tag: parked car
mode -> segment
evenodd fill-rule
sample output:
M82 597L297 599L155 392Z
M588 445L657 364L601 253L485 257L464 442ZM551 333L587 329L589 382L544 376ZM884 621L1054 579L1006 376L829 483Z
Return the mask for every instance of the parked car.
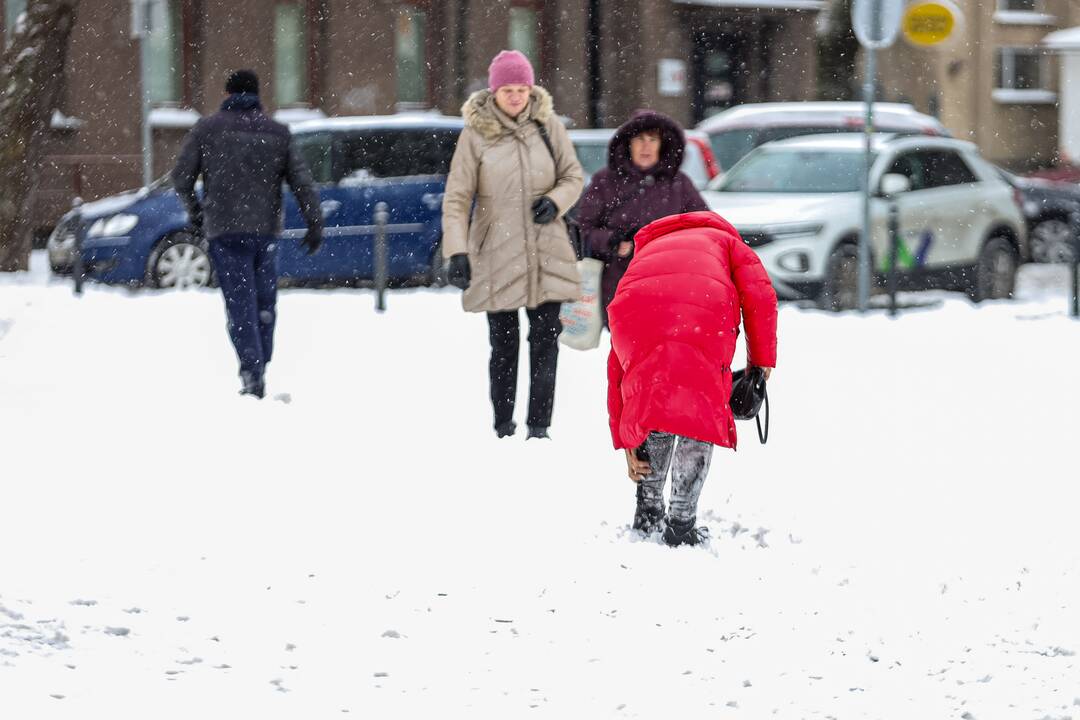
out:
M697 129L708 135L714 155L722 171L732 168L736 162L756 147L774 141L803 135L862 131L865 126L865 104L856 102L773 102L742 104L710 117L698 124ZM916 111L911 105L896 103L874 103L874 129L880 132L918 134L948 137L948 131L936 118Z
M616 129L580 129L567 131L586 176L586 185L594 173L608 164L608 145ZM694 131L686 131L686 149L681 169L691 180L700 191L720 172L704 134Z
M278 274L283 280L316 283L346 283L374 277L375 210L378 203L386 203L388 214L388 277L393 281L435 281L442 269L441 240L441 203L450 161L463 124L460 118L418 113L395 116L321 119L293 124L293 142L306 159L318 187L325 224L323 249L309 257L300 245L305 229L294 197L285 191L284 228L278 250ZM166 178L148 188L86 204L60 220L47 245L54 271L71 271L76 233L81 238L84 264L89 277L111 283L144 284L155 287L207 286L213 279L205 241L192 234L185 211Z
M1042 263L1071 263L1075 255L1073 232L1070 226L1069 214L1080 208L1080 185L1068 182L1058 182L1032 177L1022 177L999 168L1000 175L1021 195L1021 205L1028 229L1031 261Z
M886 220L888 202L879 192L886 175L908 187L897 195L901 241L898 268L903 289L937 288L965 290L976 300L1011 297L1019 260L1027 255L1025 223L1012 189L970 143L944 138L875 134L872 139L873 162L869 181L877 196L872 199L871 253L876 279L883 280L888 264ZM754 150L702 194L709 206L732 223L763 261L781 298L812 298L831 310L851 308L856 302L857 246L863 222L864 134L852 133L801 137L768 144Z

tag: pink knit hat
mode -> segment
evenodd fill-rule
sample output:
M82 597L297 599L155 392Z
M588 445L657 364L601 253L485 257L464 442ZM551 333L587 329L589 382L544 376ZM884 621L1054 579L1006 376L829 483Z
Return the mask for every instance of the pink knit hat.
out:
M517 84L534 86L534 71L528 59L520 51L507 51L503 50L492 61L489 67L489 89L494 92L504 85Z

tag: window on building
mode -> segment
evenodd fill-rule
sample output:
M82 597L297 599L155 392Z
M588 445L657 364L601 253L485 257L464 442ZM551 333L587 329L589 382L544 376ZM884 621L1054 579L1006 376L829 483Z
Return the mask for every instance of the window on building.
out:
M512 6L510 10L508 45L510 49L519 51L527 57L535 68L539 68L539 14L536 8L527 6Z
M164 0L150 5L148 45L148 72L147 81L151 102L155 104L179 103L182 98L182 68L180 4L178 0Z
M414 6L407 5L399 7L396 20L395 33L395 52L398 104L425 105L428 99L428 78L425 47L427 18L424 10Z
M5 0L4 4L5 12L4 20L5 22L4 28L7 39L9 40L13 34L16 27L19 16L23 14L26 10L27 0Z
M304 104L307 100L307 48L306 17L303 2L299 0L278 0L275 9L275 42L274 91L277 107L283 107Z
M1034 12L1041 11L1042 0L998 0L998 9L1004 11L1027 12Z
M1038 48L999 48L996 53L995 62L995 87L999 89L1022 90L1039 90L1047 87L1046 54Z

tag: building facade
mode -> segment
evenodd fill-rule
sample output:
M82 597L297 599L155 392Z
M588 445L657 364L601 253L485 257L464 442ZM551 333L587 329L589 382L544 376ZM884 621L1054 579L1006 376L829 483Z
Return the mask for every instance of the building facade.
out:
M919 49L899 40L894 47L882 53L881 93L888 99L910 101L921 110L937 116L957 136L977 143L988 158L1021 172L1058 163L1059 159L1059 77L1058 60L1043 41L1049 33L1080 23L1080 5L1070 0L953 0L963 13L962 22L954 36L940 48Z
M533 60L538 82L553 92L557 110L578 127L617 126L638 108L651 106L689 125L714 112L742 102L807 99L814 96L815 22L823 0L330 0L153 0L147 69L155 175L167 172L185 133L198 118L217 109L228 72L240 68L253 68L262 78L264 105L282 121L327 116L366 115L425 109L456 115L467 94L486 85L487 64L500 49L518 48ZM77 196L92 199L140 185L142 157L140 45L132 35L131 0L83 0L69 53L64 96L54 116L34 221L38 227L49 227ZM27 0L1 0L5 33L11 33Z

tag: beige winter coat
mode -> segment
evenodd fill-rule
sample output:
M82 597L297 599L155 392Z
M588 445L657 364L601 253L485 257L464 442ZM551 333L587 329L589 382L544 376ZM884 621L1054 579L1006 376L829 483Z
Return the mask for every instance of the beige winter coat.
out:
M548 302L578 300L580 291L576 262L562 215L575 204L583 188L583 173L565 128L554 113L550 93L534 85L528 106L515 121L497 109L491 90L476 91L461 108L465 123L452 160L443 203L443 252L446 257L468 252L471 269L471 285L463 294L463 308L472 312L512 310ZM532 202L545 194L557 205L560 217L544 226L533 222ZM554 163L533 119L546 126L556 158Z

